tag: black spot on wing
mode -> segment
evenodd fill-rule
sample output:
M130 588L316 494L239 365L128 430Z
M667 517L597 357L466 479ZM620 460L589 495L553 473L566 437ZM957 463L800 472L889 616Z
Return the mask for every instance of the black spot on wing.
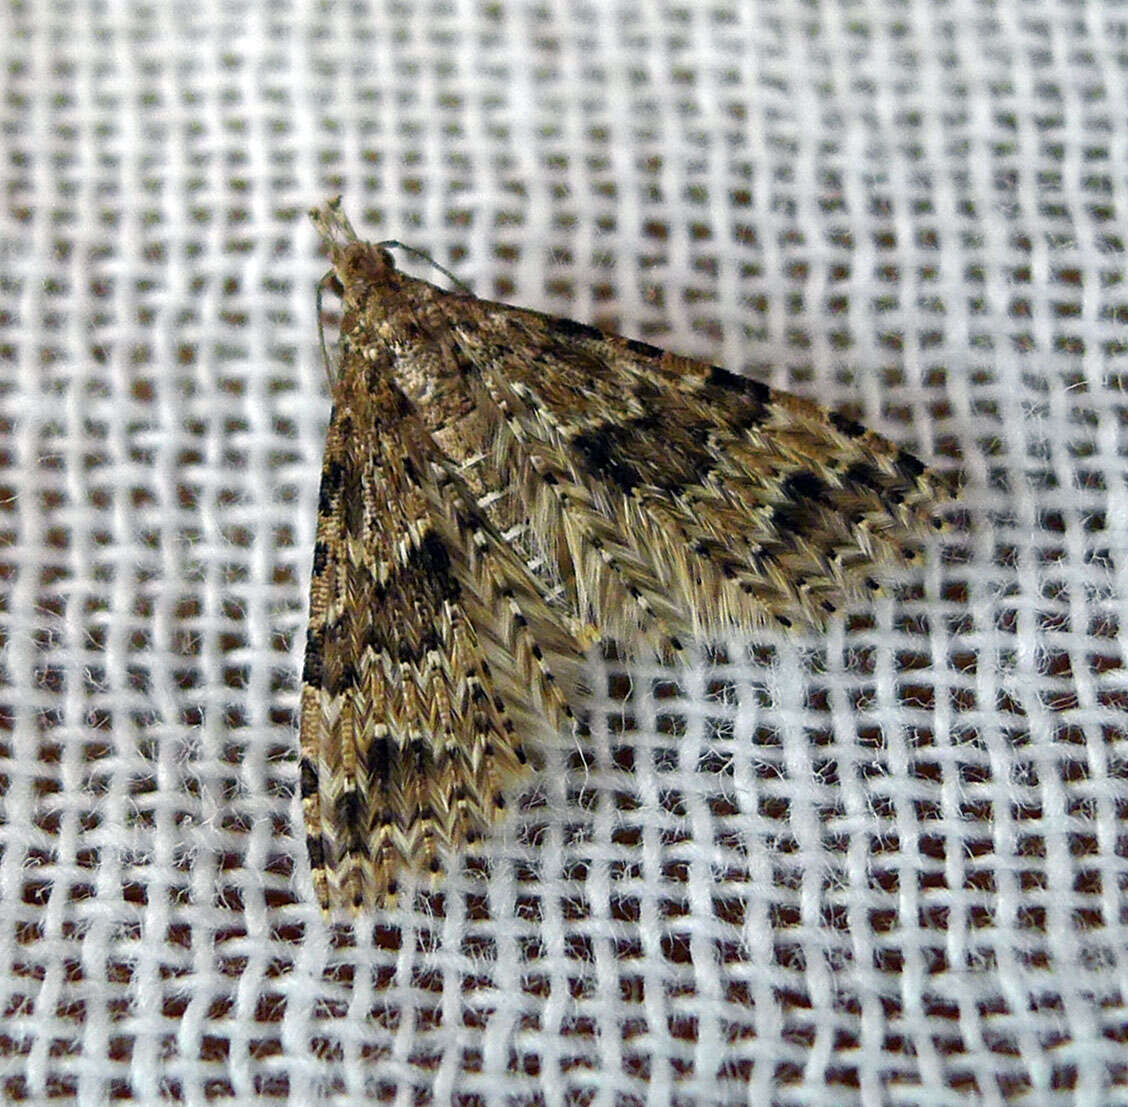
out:
M640 356L651 358L659 358L663 356L664 352L661 348L640 340L632 339L627 339L626 344L627 348L633 353Z
M781 483L780 490L783 501L774 508L771 519L772 525L780 536L789 535L799 536L809 532L812 526L817 523L817 505L827 502L828 487L816 474L808 470L798 470L789 474Z
M456 600L460 594L460 586L452 571L452 565L449 553L443 540L433 531L428 531L409 555L406 568L410 574L417 574L421 578L420 583L426 586L428 592L441 600Z
M318 870L325 867L325 862L326 852L324 841L321 836L309 836L307 839L307 850L311 869Z
M614 483L621 492L628 494L638 486L657 488L673 496L681 495L687 486L705 482L718 461L710 446L710 436L715 428L710 421L687 421L684 406L674 393L651 396L647 411L622 423L602 423L590 428L573 438L571 444L586 471Z
M887 507L891 504L896 505L903 502L905 487L903 480L883 474L877 467L865 462L856 462L847 469L844 475L847 481L875 492L884 500Z
M847 437L854 438L862 436L866 433L866 428L861 424L838 413L831 413L829 417L829 421L834 428Z
M902 450L895 457L895 467L908 479L914 481L926 471L926 465L912 454Z
M769 403L771 396L771 391L770 387L757 380L734 373L720 366L712 366L706 379L707 384L714 387L744 394L752 397L764 404Z
M315 542L313 557L313 566L312 571L315 576L321 575L324 571L328 562L328 546L322 541Z
M461 590L447 546L438 534L429 530L407 553L403 563L396 566L384 582L370 581L356 593L355 611L342 618L338 636L348 635L358 653L369 650L378 655L387 654L403 665L418 665L431 652L443 648L442 628L449 620L444 614L444 604L458 602Z
M706 378L706 394L716 405L724 423L735 431L746 431L767 421L771 408L771 389L761 382L731 372L719 366L712 366Z
M766 421L770 413L770 406L754 400L744 400L731 420L731 425L734 430L745 431L762 424Z
M429 573L446 575L450 568L450 561L449 554L440 537L432 531L428 531L411 555L418 565Z
M323 468L320 482L318 510L322 514L326 514L331 510L333 498L340 488L344 478L345 469L341 463L335 459L327 462Z
M827 490L827 485L814 473L808 470L798 470L789 474L781 484L781 494L786 501L797 502L806 501L825 502Z
M621 458L620 449L622 429L610 424L601 424L574 437L570 444L580 458L585 469L597 476L610 480L622 491L629 492L640 483L640 476L636 469Z
M370 782L382 784L390 780L393 753L392 742L386 735L372 739L365 756L365 764Z
M303 799L310 797L318 792L318 774L313 764L307 757L301 757L300 762L300 794Z
M362 816L363 806L362 797L356 789L350 789L339 797L335 806L336 821L343 829L347 838L349 851L367 853L366 830Z
M771 524L773 528L780 536L791 535L800 536L806 529L810 513L802 506L793 502L788 502L779 505L772 511Z
M304 683L316 689L320 689L322 685L323 669L324 628L315 629L311 627L307 632L306 648L302 679Z
M857 462L848 467L844 475L848 482L879 492L884 491L884 484L880 472L873 466L866 462Z
M604 338L603 332L592 326L568 319L553 319L552 324L552 329L554 333L577 339L582 338L587 339L600 340Z
M335 696L343 694L355 688L359 681L359 671L353 663L347 661L331 679L326 681L326 690L331 695Z

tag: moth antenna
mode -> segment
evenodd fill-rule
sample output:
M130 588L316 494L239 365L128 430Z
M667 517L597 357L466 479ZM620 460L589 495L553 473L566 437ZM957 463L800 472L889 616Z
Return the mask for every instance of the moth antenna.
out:
M402 249L410 254L423 260L441 273L464 293L470 296L474 295L473 290L449 270L425 252L402 242L398 240L385 240L376 244L378 248L386 248Z
M327 381L331 389L334 383L335 375L329 354L325 335L323 311L323 293L326 286L335 278L334 270L328 270L318 282L316 293L316 310L318 325L318 332L323 364Z

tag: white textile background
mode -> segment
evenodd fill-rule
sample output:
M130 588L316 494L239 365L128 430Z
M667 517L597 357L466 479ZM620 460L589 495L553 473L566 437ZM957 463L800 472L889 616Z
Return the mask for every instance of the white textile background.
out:
M332 0L6 1L0 21L3 64L0 259L0 1094L11 1101L626 1105L1128 1104L1128 687L1124 665L1128 339L1128 9L1087 0ZM482 294L563 314L730 366L830 404L965 477L965 492L923 568L825 633L699 643L683 668L592 658L591 736L548 750L549 772L505 829L438 889L387 915L328 926L312 904L297 803L295 712L326 396L313 289L325 267L304 209L336 192L368 237L398 237L431 254Z

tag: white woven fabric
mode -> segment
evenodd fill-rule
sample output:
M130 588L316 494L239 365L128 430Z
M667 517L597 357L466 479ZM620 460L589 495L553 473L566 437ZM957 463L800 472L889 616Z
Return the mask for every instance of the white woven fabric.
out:
M0 1094L12 1100L603 1105L1128 1104L1128 687L1124 665L1128 339L1128 11L1092 0L829 0L451 0L11 2L0 17L4 80L0 280ZM826 633L699 645L684 669L592 660L591 737L547 751L550 771L511 824L433 894L359 925L326 927L313 905L295 792L297 691L326 400L313 289L325 266L304 209L335 193L368 237L398 237L432 254L482 294L571 316L746 371L841 409L967 478L952 532L933 543L926 568Z

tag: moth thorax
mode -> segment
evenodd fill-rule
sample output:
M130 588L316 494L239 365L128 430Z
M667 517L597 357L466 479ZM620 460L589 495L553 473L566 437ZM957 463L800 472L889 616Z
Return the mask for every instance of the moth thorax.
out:
M476 411L476 406L466 386L466 382L451 358L446 358L442 350L422 345L411 350L411 356L399 356L394 361L394 373L397 383L412 402L422 421L431 433L446 438ZM456 447L456 454L463 452Z

